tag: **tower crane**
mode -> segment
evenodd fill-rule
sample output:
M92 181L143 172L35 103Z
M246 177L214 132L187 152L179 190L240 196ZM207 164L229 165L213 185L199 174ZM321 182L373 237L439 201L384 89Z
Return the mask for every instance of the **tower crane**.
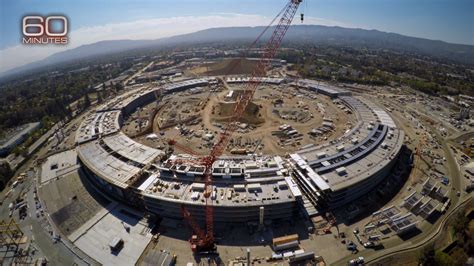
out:
M251 101L266 72L280 45L293 19L300 4L304 0L290 0L274 20L279 19L278 23L275 27L271 36L267 41L263 49L263 53L252 73L250 80L245 85L244 91L237 100L232 117L228 119L217 141L211 150L210 154L197 159L204 168L203 178L205 183L204 195L205 199L205 230L201 229L191 214L183 204L182 211L184 219L189 223L193 231L190 241L193 252L206 252L215 250L213 211L212 186L212 167L214 163L224 152L230 140L233 133L237 128L237 123L243 115L247 106ZM263 31L268 30L271 25L268 25ZM190 151L188 152L192 154L197 154ZM177 142L172 142L169 144L174 144Z

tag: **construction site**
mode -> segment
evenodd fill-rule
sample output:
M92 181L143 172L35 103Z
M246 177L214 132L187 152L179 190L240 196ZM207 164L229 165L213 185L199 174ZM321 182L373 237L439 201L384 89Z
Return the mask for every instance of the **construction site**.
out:
M18 179L19 194L12 188L11 203L6 210L13 218L0 222L0 251L12 253L18 264L31 262L28 232L23 232L15 221L35 216L54 241L77 256L72 263L83 265L308 265L363 265L378 252L389 251L408 240L416 242L429 232L450 207L468 196L458 191L463 183L452 178L455 164L460 160L468 176L469 157L462 159L462 151L443 142L439 129L444 123L430 118L415 102L406 102L406 91L381 87L355 90L336 83L302 78L289 74L287 62L275 56L302 0L290 0L275 19L275 26L264 29L273 31L260 50L261 58L221 58L209 60L190 58L175 65L168 59L149 63L128 79L122 92L95 105L64 127L68 134L59 142L68 148L46 156L28 172L33 181L26 186L24 177ZM172 74L165 80L151 80L153 71ZM461 135L451 141L462 147L467 136Z
M351 121L355 121L355 115L347 110L336 101L325 95L316 96L312 92L280 78L271 80L262 85L240 119L236 122L237 128L224 152L227 155L268 154L283 155L309 145L317 145L334 140L343 135L344 132L352 127ZM172 139L179 145L188 147L202 155L210 152L216 139L228 120L232 118L234 109L240 96L244 92L245 86L232 80L215 79L210 85L175 93L171 95L164 95L162 99L139 108L124 121L124 132L130 137L143 144L156 148L166 149L171 148L167 140Z
M256 77L261 85L245 107L240 107L238 102L248 96L253 77L242 76L222 77L217 76L171 82L161 86L136 86L122 95L99 106L79 126L75 136L77 147L66 156L62 155L50 159L43 166L41 177L45 185L40 192L53 189L68 193L58 187L67 180L70 171L87 185L90 194L103 199L87 208L82 223L72 220L70 215L74 208L83 209L88 200L74 191L71 204L56 207L62 200L44 204L53 212L52 219L74 244L99 261L110 258L85 246L90 241L99 241L104 245L123 246L114 257L128 256L145 264L158 258L170 261L195 260L182 254L191 254L234 263L283 261L292 262L304 261L324 263L325 259L332 261L338 257L338 253L322 256L314 251L313 237L324 237L343 227L340 223L358 212L359 207L349 208L357 200L393 178L403 182L402 173L389 177L395 167L403 168L403 161L399 155L403 152L404 134L386 111L369 100L338 87L309 80ZM99 225L112 217L122 217L114 222L125 230L141 232L137 237L147 239L141 247L128 243L134 240L117 230L113 238ZM220 256L242 246L249 246L249 256ZM215 152L217 146L219 154L209 159L206 154ZM406 228L396 229L391 234L401 234ZM268 253L266 246L270 241L273 251ZM55 193L43 192L46 199ZM232 110L240 112L238 117L232 116ZM224 133L226 143L220 147ZM173 250L165 247L176 246Z

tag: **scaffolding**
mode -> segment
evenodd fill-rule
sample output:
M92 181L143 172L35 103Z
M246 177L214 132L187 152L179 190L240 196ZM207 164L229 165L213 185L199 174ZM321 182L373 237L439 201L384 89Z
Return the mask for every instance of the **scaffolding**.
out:
M18 247L19 243L20 244L26 243L26 237L23 232L13 218L9 221L0 221L0 246L4 246L15 245Z

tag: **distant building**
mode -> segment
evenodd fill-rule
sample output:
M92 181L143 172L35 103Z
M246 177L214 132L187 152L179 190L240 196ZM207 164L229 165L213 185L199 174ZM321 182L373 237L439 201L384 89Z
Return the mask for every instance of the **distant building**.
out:
M280 67L287 64L287 61L285 60L280 59L276 58L274 59L270 59L252 58L246 58L247 60L252 61L264 61L268 63L273 67Z
M172 66L174 63L174 61L170 61L164 60L166 61L161 61L153 63L152 65L145 70L145 72L152 72L166 68Z
M123 85L125 81L129 76L130 75L124 74L121 75L115 78L109 80L102 83L97 84L93 89L100 90L105 86L105 88L107 88L111 87L116 84L121 84Z
M143 74L136 77L135 78L135 82L138 83L144 83L153 81L157 81L161 80L161 74L157 72L150 72Z
M29 134L38 128L39 128L40 124L39 122L34 122L36 123L31 123L20 126L17 128L7 136L5 138L1 139L0 140L0 156L3 157L7 156L12 150L26 140Z

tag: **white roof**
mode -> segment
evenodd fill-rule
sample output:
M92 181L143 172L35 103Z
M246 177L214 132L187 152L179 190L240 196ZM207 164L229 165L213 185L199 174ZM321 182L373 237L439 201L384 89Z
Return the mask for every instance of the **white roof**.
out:
M205 184L203 183L193 183L191 186L193 190L203 190L205 188Z
M138 188L138 190L144 191L145 190L152 184L153 184L154 181L157 180L158 176L157 174L152 174L154 175L150 175Z
M260 183L250 183L252 184L248 184L247 186L249 190L256 189L260 189L261 187Z
M127 159L144 164L147 164L151 162L158 156L163 153L162 151L155 149L137 142L130 138L126 135L121 132L117 134L104 138L103 139L104 143L111 149Z
M395 128L396 126L393 120L387 112L379 108L374 106L373 109L374 112L377 116L380 121L380 123L386 125L391 128Z
M314 171L311 167L308 166L305 168L307 172L307 176L309 177L312 182L322 190L326 190L330 188L328 184L320 175L315 172Z
M286 176L288 177L285 177L285 180L288 185L288 186L294 197L301 197L302 195L301 191L298 186L296 182L290 177Z
M245 185L243 184L236 184L233 186L235 190L244 190L245 189Z
M340 167L335 170L338 174L346 173L346 168L344 167Z
M288 186L287 182L286 182L282 180L283 181L278 181L277 183L279 187L288 187Z

